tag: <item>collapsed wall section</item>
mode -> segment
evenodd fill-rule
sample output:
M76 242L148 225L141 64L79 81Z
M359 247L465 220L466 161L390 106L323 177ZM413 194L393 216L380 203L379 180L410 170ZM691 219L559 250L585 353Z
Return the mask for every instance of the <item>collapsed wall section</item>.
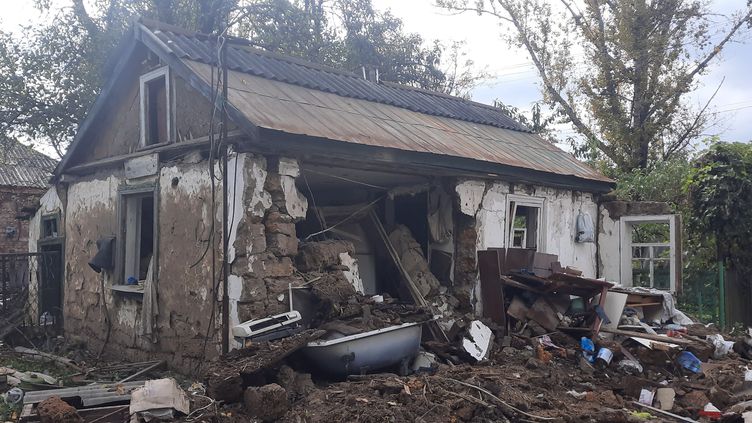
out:
M455 296L459 299L466 297L472 304L476 313L481 314L477 259L477 251L493 248L505 248L510 247L512 226L510 219L512 202L529 202L540 206L540 241L537 247L539 252L558 255L561 266L571 266L581 270L586 277L595 277L597 272L596 245L592 242L577 242L577 218L579 214L587 215L591 219L597 218L597 204L591 193L498 181L463 179L457 181L454 192L455 198Z

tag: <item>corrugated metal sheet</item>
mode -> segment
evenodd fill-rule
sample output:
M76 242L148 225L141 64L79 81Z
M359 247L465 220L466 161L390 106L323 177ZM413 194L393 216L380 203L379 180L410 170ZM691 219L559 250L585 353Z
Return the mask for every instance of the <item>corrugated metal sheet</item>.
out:
M335 94L234 71L230 71L228 95L230 103L244 114L247 119L260 127L280 131L366 145L465 158L599 181L611 181L564 151L534 134L422 113L386 104L345 97ZM198 75L208 82L210 78L211 66L186 59L186 64Z
M24 404L35 404L53 396L57 396L64 400L68 399L70 400L79 399L84 407L90 407L130 401L131 397L131 392L143 386L145 381L133 381L120 384L114 383L102 383L78 387L26 392L23 400Z
M264 51L236 43L228 43L227 56L228 68L244 73L347 97L385 104L436 116L449 117L466 121L529 132L527 128L493 107L451 96L392 84L376 84L350 72L326 67L290 57ZM150 29L171 51L176 57L211 64L216 62L216 47L213 41L204 36L154 28Z
M43 188L47 186L47 182L52 172L56 165L56 161L26 145L14 140L8 140L0 144L1 149L0 152L0 186L9 186L34 187Z

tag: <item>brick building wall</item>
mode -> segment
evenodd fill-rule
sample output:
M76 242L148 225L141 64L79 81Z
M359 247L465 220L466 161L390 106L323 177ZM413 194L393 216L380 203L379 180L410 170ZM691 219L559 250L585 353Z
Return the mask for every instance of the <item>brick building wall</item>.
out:
M30 220L38 206L39 201L45 190L41 188L19 187L9 187L0 187L0 253L19 253L28 252L28 242L29 224Z

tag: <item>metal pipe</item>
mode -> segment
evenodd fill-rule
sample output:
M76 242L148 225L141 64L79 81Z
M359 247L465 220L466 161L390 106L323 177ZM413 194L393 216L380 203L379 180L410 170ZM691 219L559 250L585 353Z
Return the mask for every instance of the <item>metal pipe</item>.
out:
M725 330L726 326L726 310L725 287L725 268L724 261L722 258L718 263L719 289L719 322L721 330Z
M228 121L227 109L228 83L228 69L226 61L226 40L221 43L221 49L220 54L222 58L222 119L221 138L224 143L222 146L222 189L223 195L222 199L223 225L223 240L222 263L223 279L222 284L223 288L222 303L222 354L229 352L229 299L228 288L229 269L227 256L229 244L228 235L228 173L227 169L228 165L227 129Z

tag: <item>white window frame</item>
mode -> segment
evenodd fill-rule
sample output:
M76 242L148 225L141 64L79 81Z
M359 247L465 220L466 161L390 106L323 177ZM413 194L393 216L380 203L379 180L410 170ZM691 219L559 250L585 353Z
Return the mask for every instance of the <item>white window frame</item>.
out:
M140 205L141 198L152 197L154 202L153 217L154 226L153 231L153 239L152 258L154 265L153 275L156 279L158 265L159 229L158 224L159 220L158 194L155 186L147 185L138 187L129 187L119 190L118 211L119 230L120 236L117 244L116 265L116 274L115 283L119 285L125 285L129 270L133 271L139 265L138 260L140 253L140 241L137 243L140 230L141 213L140 208L129 210L128 205L130 201L137 200ZM128 255L129 245L133 248L132 253ZM133 228L132 232L127 230L128 226ZM132 260L127 260L130 255Z
M664 243L632 243L632 229L635 224L648 224L650 223L669 224L669 241L668 245L670 249L669 258L670 273L669 292L676 292L677 274L677 247L676 243L677 237L677 223L675 215L651 215L647 216L625 216L620 218L620 239L621 261L621 284L624 286L633 286L632 264L633 254L632 247L645 247L666 246ZM653 283L651 271L651 286Z
M173 121L172 114L173 108L170 72L168 66L164 66L140 76L140 89L139 93L140 99L140 147L147 147L151 145L173 141ZM147 104L148 96L147 87L148 83L163 76L165 81L166 107L166 112L167 140L159 140L159 142L147 145L147 124L148 120L147 115Z
M545 233L546 211L545 207L546 203L545 198L539 197L527 196L516 194L507 194L505 227L504 230L506 234L506 242L507 248L520 248L518 247L513 247L514 231L512 219L516 213L517 206L533 207L539 209L537 227L537 234L536 251L543 253L545 252L545 242L546 238ZM512 201L514 204L514 210L511 209ZM524 237L527 237L527 232Z

